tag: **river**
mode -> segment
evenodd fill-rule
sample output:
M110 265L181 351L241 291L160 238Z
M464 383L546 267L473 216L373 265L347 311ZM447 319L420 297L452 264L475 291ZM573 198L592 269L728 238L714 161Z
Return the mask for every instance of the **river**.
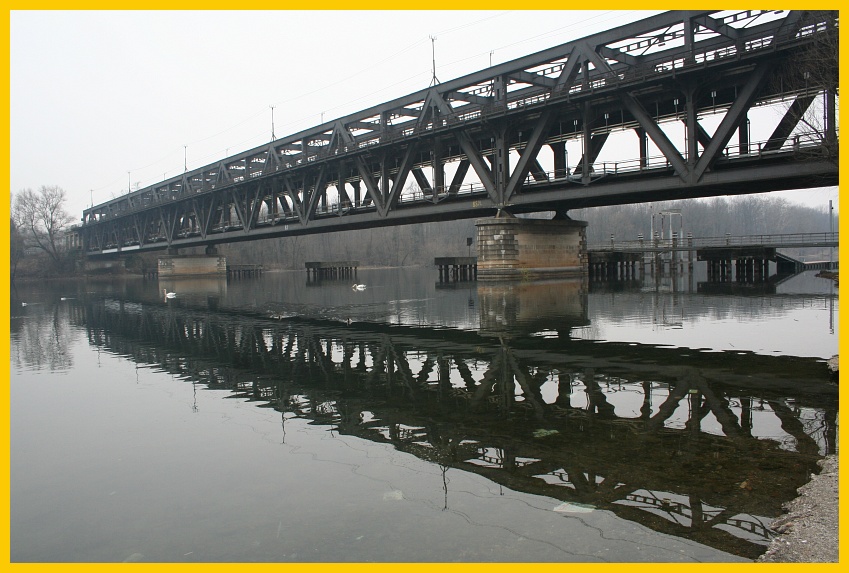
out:
M838 390L824 363L838 348L838 298L832 283L810 272L762 284L710 283L698 274L612 282L583 279L518 283L440 282L434 268L360 269L355 279L312 281L302 272L277 272L246 279L106 280L11 285L10 474L10 538L12 562L749 562L765 551L772 522L825 455L837 452Z

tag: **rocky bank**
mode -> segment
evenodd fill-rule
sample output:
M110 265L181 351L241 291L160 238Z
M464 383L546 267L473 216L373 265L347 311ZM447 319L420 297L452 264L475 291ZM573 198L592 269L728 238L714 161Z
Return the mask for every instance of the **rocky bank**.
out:
M838 562L838 459L836 454L825 458L818 463L823 470L798 490L800 496L785 505L787 512L773 523L771 528L779 534L772 541L768 549L757 561L762 562Z

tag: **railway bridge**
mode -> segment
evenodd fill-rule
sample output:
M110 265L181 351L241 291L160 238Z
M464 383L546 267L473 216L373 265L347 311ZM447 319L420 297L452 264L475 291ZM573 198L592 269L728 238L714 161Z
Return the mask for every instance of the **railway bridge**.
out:
M221 243L463 218L478 218L479 272L504 274L543 265L522 248L520 237L556 271L581 270L580 254L585 248L585 225L568 219L569 209L613 204L832 186L838 183L836 105L838 12L834 11L670 11L481 70L301 131L86 209L75 234L89 259L155 250L206 247L209 254ZM552 221L528 225L515 215L545 211L554 213ZM498 253L518 251L519 256L507 261Z

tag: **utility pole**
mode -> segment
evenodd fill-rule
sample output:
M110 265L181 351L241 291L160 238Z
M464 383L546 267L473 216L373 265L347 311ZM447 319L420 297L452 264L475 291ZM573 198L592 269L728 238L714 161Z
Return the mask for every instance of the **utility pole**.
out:
M276 139L274 127L274 106L270 104L271 114L271 140L273 141Z
M829 211L830 233L830 240L833 240L834 233L833 216L833 209L832 200L829 200ZM829 270L833 270L833 259L834 261L833 252L833 246L830 247L829 264Z
M429 36L432 44L432 79L430 85L433 86L440 83L436 76L435 69L435 43L436 37L432 36Z

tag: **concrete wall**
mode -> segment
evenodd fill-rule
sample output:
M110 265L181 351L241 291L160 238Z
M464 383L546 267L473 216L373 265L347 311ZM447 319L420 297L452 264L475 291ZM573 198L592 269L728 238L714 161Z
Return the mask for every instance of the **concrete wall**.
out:
M226 276L226 257L222 256L209 256L202 255L198 256L164 256L159 258L158 265L159 278L217 275L221 275Z
M576 276L587 272L586 240L586 222L563 219L545 220L508 217L477 219L478 280L529 279Z

